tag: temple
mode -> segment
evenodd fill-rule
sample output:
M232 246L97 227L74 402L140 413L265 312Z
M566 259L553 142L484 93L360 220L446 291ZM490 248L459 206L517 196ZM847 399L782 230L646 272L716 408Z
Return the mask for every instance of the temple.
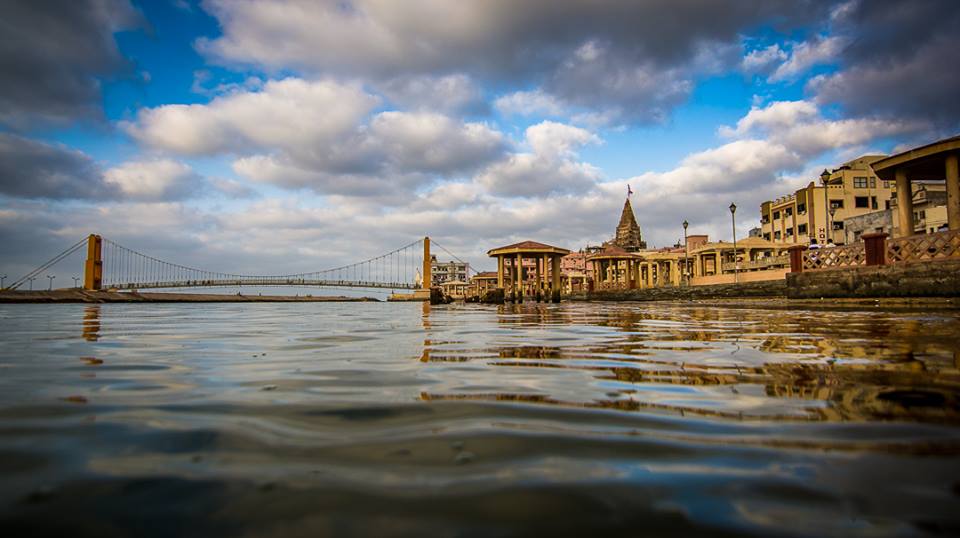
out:
M641 230L636 220L628 195L625 201L619 223L616 229L615 237L610 241L605 242L602 246L616 246L628 252L634 252L645 250L647 246L645 241L643 241Z

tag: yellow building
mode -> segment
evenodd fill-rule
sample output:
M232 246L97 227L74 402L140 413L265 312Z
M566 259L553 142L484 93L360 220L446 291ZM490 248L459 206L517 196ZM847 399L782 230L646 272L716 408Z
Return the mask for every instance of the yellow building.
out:
M814 240L820 244L832 243L841 244L845 242L844 219L888 208L893 191L893 182L878 178L871 165L885 156L867 155L847 162L831 172L825 170L820 179L820 186L813 182L791 194L761 204L761 238L776 244L809 244Z

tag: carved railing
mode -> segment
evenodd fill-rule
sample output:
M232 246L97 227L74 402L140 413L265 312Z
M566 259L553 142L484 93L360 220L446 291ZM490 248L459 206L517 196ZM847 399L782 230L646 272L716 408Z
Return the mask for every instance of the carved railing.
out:
M886 263L898 263L960 257L960 229L928 234L922 234L886 240Z
M803 271L847 268L866 264L865 245L861 242L848 245L806 250L802 252Z
M790 265L790 261L788 253L783 255L773 256L750 261L741 261L736 264L738 270L743 271L767 269L773 267L785 267ZM734 262L724 262L722 265L722 271L731 272L734 270Z

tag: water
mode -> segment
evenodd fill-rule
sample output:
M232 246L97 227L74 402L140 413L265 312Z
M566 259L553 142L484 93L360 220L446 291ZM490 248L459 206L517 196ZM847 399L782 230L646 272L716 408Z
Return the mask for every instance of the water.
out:
M303 304L210 304L0 305L0 528L6 536L55 534L86 535L462 535L567 534L822 536L947 535L960 533L960 310L785 307L781 302L732 305L593 303L513 306L307 303Z

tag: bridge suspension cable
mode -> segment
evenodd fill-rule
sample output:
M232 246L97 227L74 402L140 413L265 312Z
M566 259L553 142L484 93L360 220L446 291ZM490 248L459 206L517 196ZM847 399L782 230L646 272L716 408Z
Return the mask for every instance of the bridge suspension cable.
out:
M87 238L83 238L59 254L37 268L22 277L11 284L7 289L14 290L24 283L40 274L46 270L54 266L61 261L80 249L86 246L87 242Z
M266 275L256 275L208 270L167 261L138 251L96 234L78 241L56 256L14 282L8 289L16 289L24 283L61 262L84 247L88 247L84 284L85 289L110 289L125 290L179 288L204 288L230 286L262 286L345 287L395 289L419 289L430 282L429 238L422 238L386 253L357 262L319 271ZM433 243L459 263L466 263L443 246Z
M285 274L257 275L212 271L165 261L126 247L108 239L103 238L103 287L117 289L143 289L232 286L307 286L412 289L417 287L416 275L418 267L422 266L422 254L423 238L390 252L361 261L325 270Z

